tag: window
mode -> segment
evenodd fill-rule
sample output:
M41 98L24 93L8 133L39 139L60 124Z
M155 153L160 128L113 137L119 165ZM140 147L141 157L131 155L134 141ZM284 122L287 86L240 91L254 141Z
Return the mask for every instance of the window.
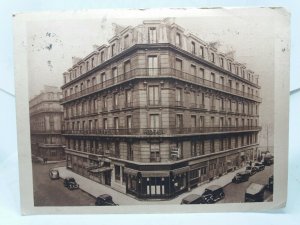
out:
M215 60L215 55L212 51L211 56L211 60L214 64Z
M115 44L112 44L111 49L111 56L114 56L115 54Z
M231 137L228 137L228 148L231 149L232 147L232 142L231 144L232 140Z
M88 78L87 83L86 89L87 88L91 87L90 86L90 80Z
M107 111L107 105L108 107L107 102L107 98L109 97L105 96L103 98L103 111Z
M176 88L176 97L175 95L176 99L176 105L178 106L182 106L182 99L183 101L182 96L182 89L180 88Z
M93 77L92 80L92 86L96 85L96 77Z
M119 119L120 118L116 117L114 119L114 127L115 129L119 129Z
M211 73L211 82L215 83L215 74L213 73Z
M114 103L114 107L117 108L119 104L119 97L118 93L115 93L113 96Z
M229 71L232 72L232 64L230 60L229 63Z
M195 42L191 42L191 52L194 54L196 54L196 47Z
M103 127L104 129L108 129L108 123L107 118L104 118L103 121Z
M89 120L89 130L92 130L93 128L92 124L92 120Z
M196 115L192 115L191 118L191 128L196 128Z
M79 67L80 74L82 74L82 66Z
M124 49L128 48L129 46L129 35L128 34L124 36Z
M204 116L200 116L200 127L204 127L205 123L204 118Z
M231 127L232 126L232 122L231 118L228 118L228 126Z
M127 160L133 160L133 151L132 144L131 143L127 143Z
M232 80L228 80L229 86L231 89L232 87Z
M175 41L176 45L181 47L181 35L178 33L176 33L176 40Z
M236 66L236 74L239 75L239 68L240 67Z
M104 83L106 80L106 75L104 71L102 74L101 72L101 83Z
M215 151L215 141L213 138L210 142L210 149L211 153L214 153Z
M157 41L157 32L155 27L149 27L149 31L148 29L149 35L149 43L156 43Z
M203 79L205 78L205 74L203 73L205 73L203 68L200 68L200 78Z
M148 60L149 76L154 76L158 74L158 61L157 56L150 56L149 55Z
M237 117L235 123L236 127L239 127L239 119Z
M191 75L196 76L196 66L195 65L191 65Z
M211 117L211 127L214 127L215 125L215 117Z
M127 75L131 68L131 64L129 60L125 62L124 65L124 71L125 75Z
M225 83L224 81L224 77L220 77L220 82L223 87Z
M196 108L197 106L196 101L197 95L195 91L191 91L190 94L190 103L191 107Z
M159 114L150 114L150 128L155 129L160 127L159 122Z
M235 139L235 148L238 148L238 136L236 136Z
M120 166L116 165L115 166L115 179L116 181L120 181Z
M91 61L91 68L94 68L94 58L92 58Z
M160 104L159 97L159 86L149 86L148 89L148 97L149 105L158 105Z
M182 60L181 60L177 58L176 57L175 65L175 69L178 71L182 71Z
M160 162L160 145L157 143L151 143L150 146L150 162Z
M132 128L132 116L127 116L127 122L126 120L127 126L127 128L130 129Z
M132 90L127 90L126 93L126 107L132 107Z
M90 70L89 69L89 62L87 60L86 65L86 71Z
M220 127L224 127L224 117L220 117Z
M75 88L75 93L79 92L78 91L78 85L76 85Z
M197 154L197 148L196 141L192 140L194 141L191 141L191 156L196 156Z
M117 81L118 72L116 67L115 67L113 68L112 69L112 74L114 82L115 84Z
M203 59L204 55L204 47L202 46L200 46L200 55Z
M223 69L224 67L224 59L222 58L220 58L220 64Z
M86 129L85 126L85 121L82 121L82 129L85 130Z
M183 115L181 114L177 114L176 117L176 128L183 128Z
M80 88L81 92L84 88L84 84L82 83L81 83Z
M94 129L98 129L98 120L96 118L94 121Z
M104 52L103 50L100 54L100 59L102 63L104 60Z

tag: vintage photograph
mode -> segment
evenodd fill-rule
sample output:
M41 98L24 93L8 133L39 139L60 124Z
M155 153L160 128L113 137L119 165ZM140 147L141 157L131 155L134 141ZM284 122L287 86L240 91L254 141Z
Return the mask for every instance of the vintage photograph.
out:
M170 16L166 14L147 15L143 17L100 14L98 18L76 18L27 21L26 25L28 82L28 102L30 129L30 151L34 207L49 206L97 206L164 205L213 204L241 203L247 205L259 202L273 202L274 168L278 162L274 144L275 60L275 35L276 26L273 13L270 9L256 11L252 9L200 10L196 13L188 13Z

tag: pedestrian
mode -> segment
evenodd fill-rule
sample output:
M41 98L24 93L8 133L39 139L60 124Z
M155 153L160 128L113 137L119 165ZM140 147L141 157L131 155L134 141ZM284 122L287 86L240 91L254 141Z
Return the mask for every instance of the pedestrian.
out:
M45 165L46 161L46 158L43 158L43 162Z
M45 165L47 162L47 158L45 158L44 161Z
M252 166L252 161L251 162L250 160L249 165Z

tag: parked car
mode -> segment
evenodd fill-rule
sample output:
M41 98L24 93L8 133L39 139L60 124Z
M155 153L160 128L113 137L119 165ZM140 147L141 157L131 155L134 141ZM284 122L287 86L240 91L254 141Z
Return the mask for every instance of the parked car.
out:
M49 175L50 179L55 180L55 179L59 179L59 171L54 169L50 169L49 171Z
M247 171L238 172L234 177L232 180L232 183L238 183L246 181L248 181L250 176L250 171L246 170Z
M103 194L99 196L96 199L95 205L98 206L116 206L119 204L114 203L112 199L112 196L111 196L107 194Z
M245 170L246 172L247 170L250 174L250 176L254 175L257 171L257 168L253 166L247 166Z
M268 180L268 184L266 185L266 189L272 193L273 193L273 187L274 179L273 175L271 176L270 176Z
M274 157L271 155L266 155L264 158L263 163L265 166L269 166L273 164L274 162Z
M207 187L204 192L201 196L200 202L204 204L209 204L214 203L224 198L225 196L224 192L222 187L217 185L212 185L208 187Z
M261 171L265 169L265 165L261 163L257 162L254 164L254 168L255 166L257 171Z
M245 197L245 202L262 202L264 201L264 197L265 187L264 185L255 183L251 183L246 190Z
M79 186L76 182L74 178L70 177L68 177L64 179L64 186L68 188L70 190L78 189L79 187Z
M189 195L182 199L181 204L200 204L201 202L201 196L196 194L189 194Z

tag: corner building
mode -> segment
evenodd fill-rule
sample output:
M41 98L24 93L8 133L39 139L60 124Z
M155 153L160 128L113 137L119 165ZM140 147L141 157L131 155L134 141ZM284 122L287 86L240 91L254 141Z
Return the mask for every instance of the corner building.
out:
M142 25L117 29L116 34L107 45L95 46L95 50L83 59L74 58L74 66L63 74L65 83L62 87L65 125L63 133L66 139L67 167L75 172L119 191L145 199L150 198L171 198L203 183L208 182L245 165L246 161L255 160L257 155L259 124L259 105L261 101L259 94L258 76L228 55L219 52L212 44L208 44L192 34L186 34L183 28L166 20L158 21L144 21Z
M59 161L65 159L64 147L63 145L64 139L61 132L62 128L63 110L60 101L62 97L62 93L58 87L45 86L43 91L38 95L32 98L29 103L30 109L30 121L31 141L31 145L32 155L45 159L49 161Z

